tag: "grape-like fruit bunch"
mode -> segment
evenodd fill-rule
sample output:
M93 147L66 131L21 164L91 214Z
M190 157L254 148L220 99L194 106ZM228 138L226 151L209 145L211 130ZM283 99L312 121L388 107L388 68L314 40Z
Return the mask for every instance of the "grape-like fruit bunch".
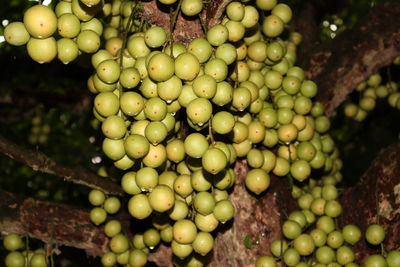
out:
M47 142L49 133L51 132L51 128L49 124L43 122L44 117L39 114L38 114L31 119L31 125L32 123L31 131L28 137L28 142L33 145L41 144L45 144Z
M5 258L4 263L6 267L23 267L27 266L34 267L48 267L48 262L47 257L44 249L38 249L34 251L25 248L25 243L19 235L15 234L9 234L4 236L3 243L4 248L9 251ZM20 250L25 249L24 252Z
M389 105L394 108L400 109L400 92L398 92L399 85L392 81L388 81L385 85L382 81L383 79L380 73L376 73L367 78L368 79L357 86L355 91L360 93L358 104L353 103L350 99L344 106L344 112L345 116L353 119L357 121L363 121L367 117L368 113L372 111L376 107L378 99L386 99ZM396 59L393 63L395 65L396 63Z
M120 183L128 197L127 208L133 220L150 222L148 228L133 235L132 240L126 235L121 222L107 217L118 212L123 202L118 197L107 196L99 190L91 190L88 200L94 207L90 213L90 220L97 225L104 225L105 234L110 238L109 252L103 255L101 261L104 266L124 265L145 266L148 254L161 242L169 243L178 265L189 266L202 266L206 255L212 250L217 229L234 217L235 208L229 199L229 194L237 179L233 168L237 158L245 158L251 168L245 178L245 185L252 194L259 195L268 190L271 175L287 177L304 188L295 187L294 193L302 210L292 213L283 226L285 239L293 240L290 246L282 240L271 244L271 252L290 266L295 266L302 256L322 255L327 263L332 261L324 251L335 254L333 249L323 243L316 245L312 235L302 232L316 220L322 237L336 230L332 220L342 212L336 194L323 193L340 181L342 164L338 151L329 133L330 121L324 114L323 104L312 100L317 93L316 83L306 79L303 69L296 66L296 47L301 41L301 34L290 32L288 41L282 38L292 17L291 7L275 0L236 1L229 3L221 23L210 27L203 38L196 38L185 44L174 42L171 35L159 26L142 23L137 13L141 6L137 1L122 1L74 0L59 2L54 9L36 4L24 13L24 22L13 22L5 28L6 41L14 45L27 45L28 54L39 63L49 62L56 57L65 64L74 60L82 53L92 54L91 61L94 71L87 81L88 89L95 94L93 114L101 123L101 130L104 135L102 150L115 167L123 171ZM178 8L186 16L197 16L204 8L201 0L183 0L170 8ZM275 258L262 256L257 262L261 266L274 266ZM332 237L335 249L341 248L341 233L338 229ZM162 5L173 5L177 0L158 0ZM319 170L323 177L311 177L314 170ZM352 254L345 247L343 254Z

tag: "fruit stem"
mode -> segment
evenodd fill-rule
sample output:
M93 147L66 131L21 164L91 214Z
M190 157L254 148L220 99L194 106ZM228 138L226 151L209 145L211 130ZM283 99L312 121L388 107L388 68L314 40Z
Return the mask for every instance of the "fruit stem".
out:
M209 121L209 125L208 127L209 133L209 137L212 144L216 143L215 142L212 130L212 120L213 116L211 114L211 117Z
M169 38L171 42L171 46L173 42L173 33L177 20L178 16L180 12L181 5L183 0L179 0L177 8L174 13L173 11L172 13L172 8L170 12L171 16L170 25L170 29Z
M128 34L133 24L133 18L136 12L135 12L137 4L137 0L135 1L135 5L132 9L132 11L129 17L127 25L123 34L123 43L119 52L120 62L120 69L124 68L123 67L123 53L125 48L127 44Z

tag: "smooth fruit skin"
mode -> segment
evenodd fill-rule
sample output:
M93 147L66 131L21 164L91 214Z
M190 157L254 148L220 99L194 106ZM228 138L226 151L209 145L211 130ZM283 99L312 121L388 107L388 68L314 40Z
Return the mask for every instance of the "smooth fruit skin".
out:
M365 235L367 242L373 245L378 245L383 242L383 241L385 238L385 232L382 226L381 226L377 224L373 224L369 226L368 227Z
M15 46L19 46L24 45L29 41L30 37L30 36L23 23L21 22L12 22L5 27L4 32L4 36L6 41L10 44Z
M23 20L26 28L32 37L42 39L50 37L57 29L57 18L55 14L51 8L47 6L43 5L36 5L29 8L24 14L24 18Z
M45 39L30 38L27 44L27 50L30 57L37 62L41 64L43 63L47 63L53 60L57 55L57 43L54 37L50 37Z

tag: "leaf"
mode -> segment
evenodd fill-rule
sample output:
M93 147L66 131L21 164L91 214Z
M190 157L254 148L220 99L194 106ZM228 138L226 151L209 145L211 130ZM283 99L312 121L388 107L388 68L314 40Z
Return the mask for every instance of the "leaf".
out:
M244 244L246 248L251 249L253 245L253 243L251 239L251 236L249 235L245 235L243 238L243 244Z

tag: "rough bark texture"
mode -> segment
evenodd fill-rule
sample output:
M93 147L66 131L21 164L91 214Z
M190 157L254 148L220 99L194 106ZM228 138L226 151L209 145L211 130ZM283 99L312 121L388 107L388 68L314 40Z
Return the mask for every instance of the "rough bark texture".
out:
M7 156L32 168L33 170L55 175L62 178L66 181L72 182L77 184L81 184L94 189L98 189L108 194L122 195L123 191L120 186L111 181L98 176L80 166L70 167L59 163L48 157L44 154L38 151L36 151L25 149L11 142L0 135L0 152Z
M103 231L102 227L97 227L89 221L89 212L84 210L66 205L29 199L23 199L13 194L0 189L0 234L16 233L22 235L27 234L29 237L41 240L46 243L55 246L64 245L84 249L89 256L99 256L108 251L108 240Z
M379 214L379 223L386 229L385 249L389 251L391 250L400 249L400 142L398 142L382 150L361 178L357 185L345 191L341 198L344 207L343 218L344 224L357 224L361 229L364 234L368 224L378 223L377 218ZM369 254L380 253L380 247L369 245L363 240L356 244L355 248L357 260L361 265Z
M397 2L388 3L373 7L368 15L352 28L338 35L335 39L328 43L324 43L316 47L301 57L299 61L306 72L307 77L317 83L319 89L318 100L325 104L327 114L329 115L346 99L347 95L353 91L356 86L383 67L391 64L394 58L400 54L400 17L400 4Z
M199 16L189 17L179 14L174 28L173 35L173 40L183 43L189 43L192 39L205 36L199 17ZM141 15L144 20L153 24L163 27L168 33L170 30L170 24L171 20L170 9L176 10L177 3L171 7L162 4L156 0L150 0L152 1L142 2L143 6ZM203 21L209 27L219 23L225 9L225 7L233 0L216 0L207 2L200 16Z

